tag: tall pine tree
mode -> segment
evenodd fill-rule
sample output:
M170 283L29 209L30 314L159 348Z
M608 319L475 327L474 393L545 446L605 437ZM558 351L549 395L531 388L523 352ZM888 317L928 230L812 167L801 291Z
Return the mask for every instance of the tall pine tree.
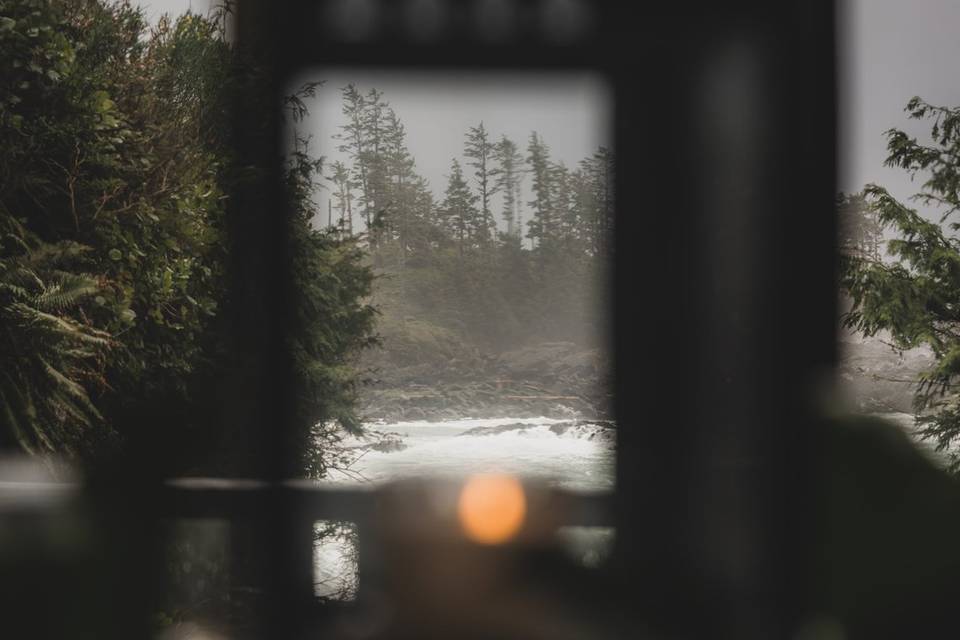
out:
M336 206L339 213L337 227L342 235L352 235L353 230L352 215L352 205L354 184L351 179L350 170L342 161L336 161L330 166L331 171L325 178L333 184L333 197L336 202Z
M440 212L445 225L457 243L459 256L463 257L465 248L469 245L477 233L479 213L476 206L478 199L476 195L471 192L463 174L462 167L457 159L453 159L443 202L441 205Z
M503 134L499 141L494 145L493 156L496 164L494 188L502 194L502 216L506 225L508 237L520 237L522 228L521 211L521 197L520 193L524 159L516 143Z
M554 173L549 156L549 148L537 132L532 132L529 139L527 161L532 179L532 186L534 197L528 204L533 208L533 218L529 223L528 236L531 241L531 246L542 246L549 243L554 231L553 222Z
M491 212L490 201L497 189L493 159L494 145L491 141L482 121L475 127L471 127L466 135L464 154L468 161L468 165L474 169L474 178L478 186L480 211L480 227L478 231L478 240L482 243L486 243L495 233L495 221Z

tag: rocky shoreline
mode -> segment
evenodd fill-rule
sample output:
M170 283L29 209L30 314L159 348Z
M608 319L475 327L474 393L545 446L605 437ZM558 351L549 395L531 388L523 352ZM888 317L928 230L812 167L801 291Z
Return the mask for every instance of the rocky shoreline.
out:
M581 396L561 395L534 385L523 384L519 387L498 387L497 382L438 383L434 385L413 384L372 390L365 393L363 415L366 421L394 422L404 420L419 420L438 421L473 417L496 418L508 417L525 418L539 417L600 419L606 415L589 400Z
M927 349L920 348L902 352L895 351L883 338L865 338L849 333L842 336L838 372L838 387L844 400L852 411L867 413L887 413L896 412L912 414L914 394L921 374L935 364L932 353Z
M613 442L615 438L615 423L608 420L570 420L552 424L548 427L551 432L559 436L574 434L587 440L596 440L602 442ZM538 425L527 423L512 423L504 425L474 427L458 435L457 437L493 435L515 431L521 432L536 428Z
M597 348L586 348L567 342L545 342L497 354L487 354L448 337L428 348L420 344L415 348L383 350L366 363L371 379L360 391L360 412L365 422L391 422L417 420L437 421L467 418L525 418L544 417L566 420L606 420L611 418L612 405L609 393L611 373L609 359ZM865 338L846 332L841 339L837 386L850 411L870 413L912 412L912 402L918 376L933 364L933 355L923 348L897 353L882 338Z
M571 343L544 343L496 355L471 354L443 361L412 362L401 365L388 361L377 362L371 367L374 377L360 392L361 413L366 421L447 420L469 417L546 417L564 419L604 420L610 417L610 400L608 391L609 365L598 349L583 349Z

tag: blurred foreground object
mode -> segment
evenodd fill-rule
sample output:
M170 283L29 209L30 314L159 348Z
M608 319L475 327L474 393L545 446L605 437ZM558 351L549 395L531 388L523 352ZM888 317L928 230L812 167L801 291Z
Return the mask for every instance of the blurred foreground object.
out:
M509 476L488 475L473 477L467 480L460 493L458 504L458 515L464 533L468 539L481 544L502 544L510 541L519 531L524 524L526 513L526 497L521 484L516 478Z
M960 484L955 477L943 471L899 427L874 417L849 417L827 426L829 448L823 457L820 507L824 525L816 551L821 563L819 599L843 625L846 638L913 638L954 636L959 632L955 614L960 582Z
M305 485L272 486L248 482L183 481L172 485L168 507L187 517L198 504L219 504L234 528L250 515L242 502L257 495L286 497L309 517L353 518L358 522L360 586L356 603L316 605L327 612L310 623L305 611L300 637L369 638L582 638L661 637L649 633L643 604L610 566L590 570L572 562L563 552L556 529L565 524L606 524L603 514L587 513L594 503L580 496L505 476L480 476L460 481L407 481L372 491L346 492L340 498ZM929 637L953 624L953 601L960 585L960 483L941 470L896 427L869 417L830 421L821 463L818 538L808 541L818 569L812 595L817 607L801 637L886 638ZM157 534L131 498L94 501L80 482L56 480L34 460L10 457L0 462L0 590L4 638L151 638L152 597L163 591L144 542ZM253 626L231 624L209 633L232 638L260 637ZM271 595L251 592L246 617L259 618ZM188 637L197 627L186 621L166 630L164 638ZM274 550L259 550L267 560Z
M77 480L71 477L68 469L58 468L56 478L40 459L23 456L0 456L0 635L7 638L112 638L139 631L146 632L147 622L140 595L151 586L128 578L138 575L149 562L149 558L139 558L139 565L131 563L128 552L137 546L125 534L131 522L114 527L108 525L109 517L98 517L98 508L85 497ZM128 517L136 522L136 514L130 513Z
M477 475L458 481L412 481L396 483L383 489L366 537L361 533L360 562L360 597L356 609L337 622L333 636L345 638L615 638L613 617L605 614L597 595L604 592L602 571L588 570L574 564L564 552L556 529L563 523L578 519L575 505L565 495L542 484L523 482L509 475Z

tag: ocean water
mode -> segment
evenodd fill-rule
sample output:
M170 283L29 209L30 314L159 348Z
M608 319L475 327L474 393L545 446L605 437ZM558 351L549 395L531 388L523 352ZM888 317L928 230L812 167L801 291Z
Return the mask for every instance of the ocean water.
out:
M588 491L612 490L614 481L614 447L612 430L588 424L570 425L571 420L541 418L470 418L437 422L420 421L367 424L369 436L361 438L349 437L342 444L353 449L355 460L346 471L332 471L323 484L342 485L377 484L399 479L418 477L457 477L479 473L506 473L543 481L567 489ZM379 449L370 446L378 442L398 442L400 450Z
M395 480L414 478L459 478L482 473L505 473L574 491L613 491L615 474L614 429L563 419L539 418L468 418L435 422L419 421L368 424L365 437L347 437L342 444L349 449L350 464L342 470L333 470L321 483L328 486L377 486ZM314 557L315 591L318 596L350 599L356 592L356 556L350 526L318 522L317 531L326 528L327 535L316 544ZM566 527L558 534L573 559L587 566L600 565L612 547L614 531L608 528Z

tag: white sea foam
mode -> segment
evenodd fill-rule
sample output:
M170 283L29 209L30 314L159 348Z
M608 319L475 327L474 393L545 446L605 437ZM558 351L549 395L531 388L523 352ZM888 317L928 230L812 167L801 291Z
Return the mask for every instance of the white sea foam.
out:
M377 432L395 434L406 447L401 450L383 451L372 449L364 451L351 466L348 473L332 472L325 483L341 485L368 482L379 483L402 478L430 476L459 476L477 473L511 473L522 477L542 479L567 488L590 490L611 489L613 485L613 446L610 437L598 437L601 428L590 425L578 425L563 429L550 429L554 425L570 421L541 417L529 418L464 419L436 422L419 421L371 424L367 427ZM369 437L349 437L343 444L358 447L370 442ZM479 428L501 428L518 425L501 431L469 433Z
M334 485L374 485L398 479L421 477L458 477L478 473L508 473L575 490L612 490L614 483L614 444L610 432L596 425L584 424L556 427L571 420L539 418L468 418L435 422L413 421L367 424L370 436L348 436L342 444L354 448L357 457L347 472L332 471L322 483ZM316 594L320 596L343 598L352 596L356 586L356 567L353 560L352 543L336 534L315 545ZM571 552L588 565L598 564L608 552L613 537L610 529L588 529L567 541ZM391 440L399 439L406 446L399 450L381 450L365 447L379 438L388 433Z

